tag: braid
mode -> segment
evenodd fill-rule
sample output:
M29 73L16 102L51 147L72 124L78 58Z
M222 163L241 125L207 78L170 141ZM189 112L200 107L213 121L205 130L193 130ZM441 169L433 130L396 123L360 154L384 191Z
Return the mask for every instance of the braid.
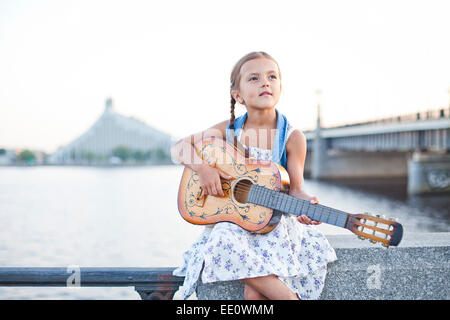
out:
M231 116L230 119L230 127L233 131L234 130L235 118L235 113L234 113L236 101L233 96L232 98L231 96L231 103L230 112Z
M233 143L236 148L242 150L244 153L245 158L249 158L250 157L248 148L244 147L238 140L237 136L236 135L234 132L235 126L235 113L234 113L236 101L232 96L231 101L231 106L230 111L231 115L230 120L230 129L232 130L233 134Z

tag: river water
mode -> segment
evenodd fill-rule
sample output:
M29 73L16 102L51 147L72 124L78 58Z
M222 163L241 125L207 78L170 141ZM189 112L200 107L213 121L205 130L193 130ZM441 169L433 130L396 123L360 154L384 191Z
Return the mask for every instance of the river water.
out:
M183 166L167 166L120 168L59 167L0 167L0 267L175 267L182 263L182 254L201 232L203 227L189 224L182 219L177 210L176 197ZM322 204L351 213L369 212L398 218L403 225L406 233L425 232L450 232L450 196L444 195L407 197L405 180L334 182L317 181L306 179L303 187L307 193L317 196ZM117 288L90 288L0 287L0 299L141 299L133 287ZM352 234L347 230L323 224L316 226L325 234Z

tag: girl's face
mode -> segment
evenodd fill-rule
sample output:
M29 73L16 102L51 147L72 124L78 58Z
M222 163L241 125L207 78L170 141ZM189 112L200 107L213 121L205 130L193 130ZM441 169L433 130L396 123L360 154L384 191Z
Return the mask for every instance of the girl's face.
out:
M242 65L240 73L241 75L239 89L232 92L235 100L249 108L261 109L272 108L277 104L281 93L281 83L277 64L270 59L264 58L258 58L246 62Z

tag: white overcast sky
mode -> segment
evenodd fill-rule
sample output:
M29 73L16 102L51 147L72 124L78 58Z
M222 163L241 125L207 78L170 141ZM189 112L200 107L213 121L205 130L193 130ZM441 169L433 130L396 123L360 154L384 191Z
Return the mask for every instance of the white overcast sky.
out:
M116 110L122 114L135 117L178 138L202 130L229 117L229 75L234 64L240 57L251 51L266 51L278 61L282 75L283 92L277 108L300 130L314 129L317 101L315 92L319 87L322 91L323 123L328 126L449 106L450 70L450 1L395 1L337 1L260 1L227 0L221 1L132 1L0 0L0 147L38 149L50 152L74 139L88 129L104 110L105 99L111 95ZM245 108L239 107L237 113L243 113Z

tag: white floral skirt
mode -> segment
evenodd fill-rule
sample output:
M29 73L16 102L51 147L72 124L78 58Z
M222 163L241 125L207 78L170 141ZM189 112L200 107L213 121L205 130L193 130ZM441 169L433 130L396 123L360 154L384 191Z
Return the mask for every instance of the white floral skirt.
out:
M202 282L207 283L219 281L225 281L264 276L274 274L302 299L319 299L323 288L327 269L327 263L337 260L335 252L325 237L315 226L302 224L297 221L296 217L283 215L277 227L267 234L253 234L232 223L224 222L205 227L204 231L183 255L184 264L173 271L173 275L186 277L182 288L182 298L187 299L194 293L200 273Z

